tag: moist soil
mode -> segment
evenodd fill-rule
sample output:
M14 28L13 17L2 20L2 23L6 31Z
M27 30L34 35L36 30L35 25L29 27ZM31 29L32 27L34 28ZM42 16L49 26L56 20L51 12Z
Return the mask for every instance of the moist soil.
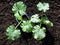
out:
M60 45L60 0L0 0L0 45ZM37 3L40 2L48 2L50 5L50 10L46 12L46 15L50 21L54 23L54 26L52 27L47 27L46 37L42 40L40 41L35 40L32 35L31 37L31 34L23 33L22 32L22 37L14 41L11 41L7 40L6 33L6 28L10 25L14 24L15 26L17 24L17 20L16 22L14 15L13 17L12 7L15 2L17 2L18 1L23 1L27 6L27 10L26 11L29 17L34 14L41 14L38 10L36 6Z

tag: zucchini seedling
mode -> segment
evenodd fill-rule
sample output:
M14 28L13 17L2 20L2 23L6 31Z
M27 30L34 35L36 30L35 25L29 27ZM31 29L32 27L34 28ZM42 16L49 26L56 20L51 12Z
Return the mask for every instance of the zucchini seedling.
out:
M46 34L46 28L41 26L43 25L42 24L49 26L53 26L53 23L52 22L48 20L46 16L44 17L39 18L39 14L36 14L32 15L30 19L29 20L25 20L24 21L23 16L27 13L25 12L27 7L26 6L22 1L18 1L20 2L17 2L13 5L12 10L16 19L18 20L18 24L16 26L12 25L11 24L8 28L7 26L6 33L6 34L9 40L14 40L19 38L20 36L21 38L21 31L20 30L22 29L22 31L28 33L32 32L34 39L39 40L43 40L41 39L45 38ZM49 11L49 4L47 3L43 3L39 2L37 5L38 10L43 12L44 13L40 15L46 14L45 13L48 9ZM21 29L18 29L18 26L22 27L21 28ZM28 18L28 15L27 16Z

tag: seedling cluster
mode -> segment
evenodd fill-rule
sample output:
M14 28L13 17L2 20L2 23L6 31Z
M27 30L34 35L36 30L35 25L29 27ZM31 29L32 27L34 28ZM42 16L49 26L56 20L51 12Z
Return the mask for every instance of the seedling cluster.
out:
M40 14L36 14L32 15L30 19L28 20L24 20L23 17L26 13L26 8L27 8L25 4L21 1L17 2L13 5L13 6L12 10L16 19L18 20L18 24L16 26L12 25L9 26L6 30L6 34L9 40L14 40L19 38L20 36L21 38L21 32L19 28L18 30L18 26L20 26L21 27L23 32L29 33L32 32L34 39L39 40L43 40L41 39L45 38L46 34L46 28L41 26L43 25L42 24L46 25L47 26L51 26L49 27L53 26L53 23L52 22L48 20L46 16L40 18L39 15ZM43 12L44 13L40 15L44 15L44 14L48 9L49 11L49 3L45 3L39 2L37 5L38 10ZM27 16L28 16L28 15L27 14Z

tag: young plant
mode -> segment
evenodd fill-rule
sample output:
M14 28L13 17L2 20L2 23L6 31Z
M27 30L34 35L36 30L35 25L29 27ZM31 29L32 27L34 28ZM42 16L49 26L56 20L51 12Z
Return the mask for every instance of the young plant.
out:
M13 6L12 10L16 19L18 20L18 24L16 26L12 25L9 26L6 30L6 34L9 40L14 40L19 38L20 36L21 38L21 32L18 28L19 25L21 27L23 32L29 33L32 32L33 33L33 37L37 40L41 40L41 39L45 38L46 34L45 31L46 33L46 28L41 26L43 24L49 26L53 26L53 23L48 20L47 17L43 17L39 18L39 14L32 15L30 19L30 20L25 21L24 19L23 21L23 15L27 13L25 12L26 10L26 6L23 2L19 1L20 2L16 2ZM48 10L49 10L49 4L47 3L43 3L39 2L37 5L39 11L45 12L43 14ZM28 15L27 14L27 16L28 16Z

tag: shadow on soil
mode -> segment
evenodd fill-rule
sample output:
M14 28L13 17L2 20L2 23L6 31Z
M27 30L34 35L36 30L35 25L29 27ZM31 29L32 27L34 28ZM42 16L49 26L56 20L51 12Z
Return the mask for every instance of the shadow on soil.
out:
M54 45L54 38L48 30L47 29L46 36L46 37L43 41L42 45Z

